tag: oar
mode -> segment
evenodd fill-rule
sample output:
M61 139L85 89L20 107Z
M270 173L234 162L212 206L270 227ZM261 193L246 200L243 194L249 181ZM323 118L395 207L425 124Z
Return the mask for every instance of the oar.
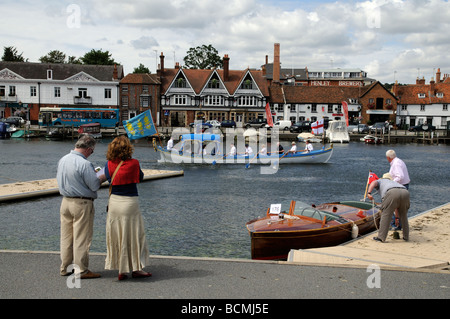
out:
M274 163L273 168L275 169L277 164L278 164L281 159L289 153L289 151L288 151L284 153L282 157L278 158L280 159Z
M223 159L229 154L224 154L221 159ZM212 163L212 165L215 165L216 164L216 160L215 159Z
M261 151L261 149L252 159L249 163L246 164L246 168L247 170L250 166L250 165L253 161L254 160L256 159Z

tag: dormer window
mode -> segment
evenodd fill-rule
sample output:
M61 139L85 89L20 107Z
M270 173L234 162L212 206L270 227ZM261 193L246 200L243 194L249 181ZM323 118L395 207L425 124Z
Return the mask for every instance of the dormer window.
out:
M420 98L425 98L426 96L426 94L424 93L419 93L418 96Z
M442 93L438 93L436 94L437 98L443 98L444 97L444 93L440 92Z
M47 71L47 80L52 80L53 78L53 70L49 69Z

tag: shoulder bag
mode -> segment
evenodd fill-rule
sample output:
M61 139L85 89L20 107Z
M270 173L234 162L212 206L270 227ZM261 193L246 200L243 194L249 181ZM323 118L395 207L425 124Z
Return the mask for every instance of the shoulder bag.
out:
M122 160L117 167L113 174L111 178L111 180L109 188L109 197L111 196L112 188L112 184L115 176L123 162L123 160ZM109 208L107 204L106 211L107 213Z

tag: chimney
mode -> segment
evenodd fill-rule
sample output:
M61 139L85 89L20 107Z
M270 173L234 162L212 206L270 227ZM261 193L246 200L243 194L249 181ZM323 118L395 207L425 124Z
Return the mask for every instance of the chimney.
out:
M273 73L273 82L279 83L280 81L280 45L279 43L275 43L274 46L274 54Z
M441 75L440 68L438 68L436 75L436 83L440 83L440 79Z
M392 89L392 94L393 92L394 96L398 96L398 80L395 80L395 82Z
M229 62L230 58L229 58L228 54L225 54L223 60L223 66L224 74L223 72L224 80L225 82L229 81Z
M165 72L164 67L164 57L163 52L161 52L160 59L160 66L161 74L163 74Z
M118 65L114 64L113 76L113 80L118 80L118 75L117 66Z
M434 95L435 93L435 83L434 78L431 78L430 83L430 89L431 95Z
M175 65L175 69L180 69L180 67L179 62L176 62Z

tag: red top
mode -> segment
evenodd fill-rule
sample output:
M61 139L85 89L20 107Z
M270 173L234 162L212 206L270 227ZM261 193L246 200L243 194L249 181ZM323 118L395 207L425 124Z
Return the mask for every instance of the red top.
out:
M129 159L124 161L115 176L112 185L124 185L134 183L140 183L140 168L139 161L135 159ZM120 162L120 160L116 160L112 161L108 161L108 171L112 179L113 174Z

